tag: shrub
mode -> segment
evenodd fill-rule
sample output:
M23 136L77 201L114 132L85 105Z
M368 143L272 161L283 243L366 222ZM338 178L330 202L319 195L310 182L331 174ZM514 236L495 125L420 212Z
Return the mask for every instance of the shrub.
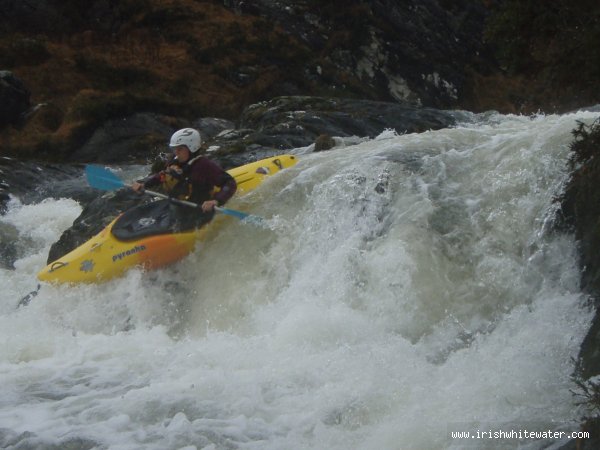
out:
M600 152L600 118L597 118L591 125L587 125L582 122L578 122L578 127L571 132L576 139L570 144L570 148L573 152L571 162L572 168L579 164L588 162Z
M575 81L583 84L587 82L597 82L600 72L600 3L596 2L575 2L567 0L558 0L550 2L541 2L537 0L509 0L499 3L488 20L484 37L496 48L497 57L509 72L520 74L540 71L547 79L557 83L564 81Z

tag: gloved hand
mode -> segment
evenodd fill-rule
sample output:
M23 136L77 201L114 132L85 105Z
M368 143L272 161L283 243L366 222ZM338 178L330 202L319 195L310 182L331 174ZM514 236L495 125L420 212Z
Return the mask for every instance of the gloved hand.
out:
M209 212L214 210L214 209L218 204L219 203L215 200L208 200L204 202L203 202L201 206L202 211L205 212Z
M131 184L131 187L136 193L141 194L144 192L144 184L136 181Z

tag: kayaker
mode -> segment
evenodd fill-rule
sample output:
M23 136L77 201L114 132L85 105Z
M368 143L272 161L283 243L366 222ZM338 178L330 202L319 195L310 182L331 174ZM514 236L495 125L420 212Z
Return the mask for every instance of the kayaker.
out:
M147 187L161 186L168 193L175 198L190 201L200 205L202 213L198 216L198 211L191 208L186 208L193 217L196 227L211 220L214 213L215 206L222 206L236 193L237 185L235 179L214 162L202 155L198 154L201 144L201 137L199 132L192 128L185 128L175 132L172 136L169 144L174 156L167 165L166 169L151 175L145 179L134 182L131 186L134 191L141 193ZM215 188L220 188L214 194Z

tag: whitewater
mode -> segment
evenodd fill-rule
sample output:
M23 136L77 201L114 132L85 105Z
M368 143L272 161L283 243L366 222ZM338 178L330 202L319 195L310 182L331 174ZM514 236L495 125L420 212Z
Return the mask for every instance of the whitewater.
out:
M461 113L461 123L453 128L406 135L388 129L374 139L338 138L334 150L313 154L311 147L293 150L301 161L227 206L265 217L269 226L263 229L231 219L182 262L157 272L130 271L125 277L98 285L64 286L45 285L27 307L15 308L20 298L36 286L35 274L45 265L49 249L83 209L73 199L51 198L30 205L13 198L0 226L14 227L19 257L13 270L0 268L0 448L14 449L424 449L507 448L494 438L470 442L452 437L454 432L504 429L574 431L584 412L572 393L574 362L592 316L580 289L575 237L553 230L558 198L568 180L569 143L578 120L591 123L598 113L578 112L572 114L523 116ZM554 441L527 440L520 448L540 448Z

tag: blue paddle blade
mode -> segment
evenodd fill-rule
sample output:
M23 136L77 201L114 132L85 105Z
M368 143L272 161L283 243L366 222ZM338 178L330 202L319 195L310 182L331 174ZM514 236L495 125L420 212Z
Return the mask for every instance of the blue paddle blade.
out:
M251 215L240 211L219 207L214 208L219 212L228 215L235 217L240 220L257 225L264 225L262 218L257 216Z
M100 166L92 165L87 165L85 169L86 178L90 186L99 189L109 191L115 190L125 186L125 183L109 169Z

